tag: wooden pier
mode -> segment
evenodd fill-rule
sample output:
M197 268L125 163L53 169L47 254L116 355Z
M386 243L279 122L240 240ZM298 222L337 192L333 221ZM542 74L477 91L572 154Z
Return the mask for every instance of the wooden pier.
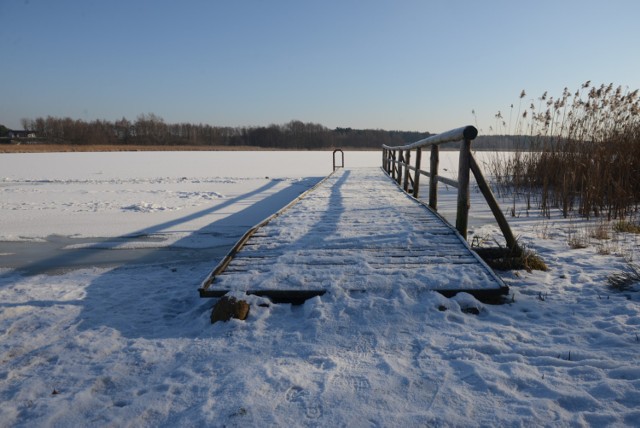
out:
M337 169L330 176L281 211L248 232L202 284L199 290L201 297L220 297L232 290L269 297L274 302L300 303L308 298L330 292L347 292L388 293L398 289L440 292L446 296L467 292L482 300L492 300L508 293L508 289L498 276L473 252L461 234L428 206L403 191L401 183L381 168Z

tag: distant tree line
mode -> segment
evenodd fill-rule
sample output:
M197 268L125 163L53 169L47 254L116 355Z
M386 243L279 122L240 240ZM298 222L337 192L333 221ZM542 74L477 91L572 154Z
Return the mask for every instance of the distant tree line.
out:
M39 142L50 144L92 145L174 145L236 147L244 146L279 149L317 149L335 147L364 148L378 148L383 144L395 146L425 138L432 134L424 132L414 132L343 128L330 129L322 125L294 120L282 125L276 125L248 127L221 127L204 124L181 123L171 124L167 123L160 117L152 113L139 115L133 122L125 118L112 122L104 120L85 121L76 119L52 117L29 119L22 119L23 129L35 132Z

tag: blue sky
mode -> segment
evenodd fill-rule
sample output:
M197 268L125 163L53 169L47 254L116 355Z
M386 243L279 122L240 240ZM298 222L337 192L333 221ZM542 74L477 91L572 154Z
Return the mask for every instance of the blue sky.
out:
M155 113L168 122L189 122L225 126L282 124L294 119L336 127L395 129L437 132L476 122L470 111L475 110L480 131L487 133L497 111L507 112L524 88L531 99L548 90L551 95L560 95L565 86L574 91L585 81L640 88L640 2L635 0L467 1L454 0L394 1L370 0L315 1L69 0L0 0L0 124L20 129L20 119L47 116L114 120L124 116L133 121L140 113Z

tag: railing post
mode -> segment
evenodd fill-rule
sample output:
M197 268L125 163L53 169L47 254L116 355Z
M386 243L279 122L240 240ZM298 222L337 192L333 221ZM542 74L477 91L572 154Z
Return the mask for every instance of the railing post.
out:
M388 157L389 166L388 164L389 169L389 175L393 176L393 172L395 157L393 150L389 150Z
M409 166L410 168L410 150L406 150L405 153L405 168L404 177L403 188L405 192L408 192L409 177L410 171Z
M389 174L391 173L390 169L391 153L391 152L388 148L386 151L386 170L387 174Z
M429 197L429 206L433 209L437 211L437 195L438 179L439 157L439 146L434 144L431 145L430 170Z
M456 228L465 240L467 239L468 223L468 214L470 206L470 197L469 186L470 172L471 140L466 137L461 143L458 172L458 194L457 203Z
M386 157L386 153L387 149L383 147L382 152L382 167L385 172L387 171Z
M393 150L389 150L388 157L388 163L389 171L389 175L393 177L393 173L394 163L395 158Z
M391 175L392 179L394 179L395 181L396 175L396 150L393 150L392 152L392 156Z
M385 149L385 172L386 170L387 174L390 174L390 158L391 154L389 149Z
M403 153L402 150L399 150L398 153L398 168L397 181L398 185L401 185L402 179L402 168L401 163L405 162L404 161Z
M421 172L420 174L421 162L421 152L422 150L419 146L416 150L416 162L415 167L416 169L414 173L414 181L413 196L416 198L420 197L419 196L419 183Z

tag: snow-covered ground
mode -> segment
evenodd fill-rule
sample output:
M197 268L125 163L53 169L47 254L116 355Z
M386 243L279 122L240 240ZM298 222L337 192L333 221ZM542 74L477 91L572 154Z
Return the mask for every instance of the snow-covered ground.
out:
M449 299L433 293L400 288L390 295L329 293L298 306L272 304L250 295L251 310L248 320L209 324L212 301L198 298L197 287L233 243L246 229L282 206L331 171L331 152L278 152L148 153L0 154L0 270L0 426L591 426L638 426L640 422L640 295L637 291L617 292L607 288L607 277L637 261L639 237L620 234L605 242L588 237L587 224L575 219L543 218L519 208L511 223L523 243L541 254L550 271L500 273L512 290L509 304L489 307L464 295ZM472 231L477 240L501 239L478 193L472 193ZM382 156L377 152L346 152L346 167L377 166ZM442 185L441 212L450 213L455 193ZM571 249L567 242L583 234L588 248ZM455 170L455 155L444 153L441 166ZM481 309L479 316L462 311L471 305Z

